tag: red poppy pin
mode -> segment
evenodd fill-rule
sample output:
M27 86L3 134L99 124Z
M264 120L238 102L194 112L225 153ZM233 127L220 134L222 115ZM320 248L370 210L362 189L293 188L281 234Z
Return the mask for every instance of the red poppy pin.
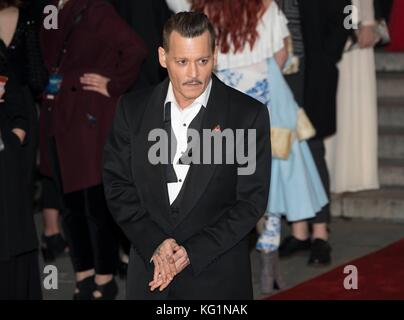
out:
M221 128L220 125L216 125L212 131L215 132L220 133L221 132Z

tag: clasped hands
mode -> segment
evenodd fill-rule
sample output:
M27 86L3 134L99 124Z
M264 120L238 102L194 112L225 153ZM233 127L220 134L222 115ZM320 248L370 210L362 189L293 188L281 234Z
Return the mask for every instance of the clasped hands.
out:
M159 287L160 292L164 290L171 283L175 276L184 270L190 263L187 252L183 246L179 246L174 239L167 239L161 243L155 251L153 255L152 260L154 264L154 271L153 280L149 284L150 290L153 291Z

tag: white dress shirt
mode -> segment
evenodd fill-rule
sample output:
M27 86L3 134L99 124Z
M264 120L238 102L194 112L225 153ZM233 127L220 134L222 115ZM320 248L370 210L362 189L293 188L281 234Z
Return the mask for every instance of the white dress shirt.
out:
M202 107L206 108L210 93L212 84L212 80L211 80L203 93L189 106L184 109L181 109L174 95L174 94L171 82L170 82L164 106L169 102L171 102L171 125L177 142L175 155L173 161L173 167L179 182L171 183L167 183L170 205L172 204L178 195L186 178L190 165L178 164L179 160L186 150L188 145L187 140L187 131L190 124L199 112Z

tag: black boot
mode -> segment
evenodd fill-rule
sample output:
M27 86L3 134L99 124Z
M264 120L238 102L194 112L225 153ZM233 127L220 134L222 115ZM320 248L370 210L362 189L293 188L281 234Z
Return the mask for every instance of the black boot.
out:
M331 262L331 247L327 241L320 239L314 239L313 244L312 242L310 257L308 263L309 265L314 266L326 266L330 264Z
M296 254L301 253L310 249L311 245L311 241L310 239L304 240L299 240L293 236L289 236L284 239L281 244L279 248L279 256L282 258L290 257Z
M92 300L114 300L116 297L118 293L118 286L116 282L115 278L103 285L96 285L94 291L96 291L100 292L101 296L99 297L92 297Z
M78 290L78 292L74 294L73 299L74 300L92 300L93 296L93 291L95 290L96 286L95 282L94 281L94 276L90 276L81 281L76 282L76 287Z

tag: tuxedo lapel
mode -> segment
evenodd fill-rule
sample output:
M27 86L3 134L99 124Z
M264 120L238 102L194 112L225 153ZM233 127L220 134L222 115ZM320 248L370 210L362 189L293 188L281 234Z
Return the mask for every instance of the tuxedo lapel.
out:
M216 169L217 165L213 164L202 164L203 159L201 151L201 164L191 164L186 181L185 187L181 204L181 213L178 225L194 207L208 185ZM199 130L202 148L203 136L203 129L207 129L212 130L218 127L225 129L228 112L228 105L226 87L217 77L213 75L212 78L213 81L210 95L202 122L202 126Z
M168 88L169 81L167 78L154 89L145 111L138 137L139 137L139 141L136 147L140 145L139 149L133 151L142 153L142 167L145 171L141 173L144 178L144 183L147 183L149 195L152 199L152 203L158 207L169 222L170 221L168 215L170 208L168 193L165 177L164 166L160 164L153 165L149 160L148 155L150 148L157 142L153 141L149 141L148 137L150 132L155 129L164 129L164 103Z

